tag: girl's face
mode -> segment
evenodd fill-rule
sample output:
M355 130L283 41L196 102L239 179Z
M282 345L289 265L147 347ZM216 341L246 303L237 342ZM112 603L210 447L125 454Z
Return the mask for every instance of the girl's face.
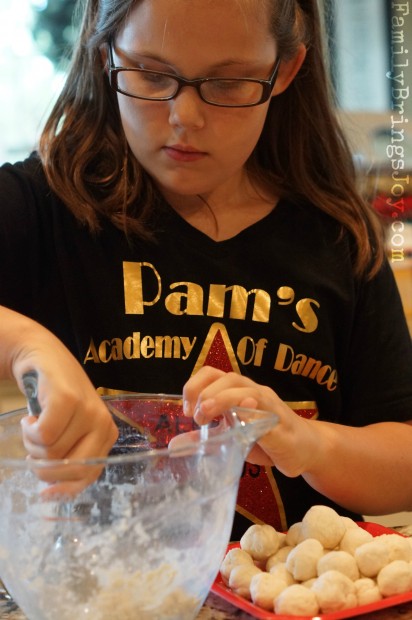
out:
M270 101L252 108L228 108L212 106L202 101L194 88L186 86L175 99L165 102L138 100L118 93L121 120L130 147L134 155L167 196L229 196L240 187L245 163L259 139ZM268 79L273 69L277 53L276 44L270 32L267 13L262 10L262 0L255 2L244 2L237 0L143 0L133 10L116 38L114 46L114 62L116 66L139 67L181 75L187 78L210 77L246 77Z

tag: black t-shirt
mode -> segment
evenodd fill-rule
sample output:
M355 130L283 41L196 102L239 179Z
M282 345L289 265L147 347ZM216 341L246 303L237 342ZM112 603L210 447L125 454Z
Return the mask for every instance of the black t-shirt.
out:
M215 242L190 225L166 205L160 217L156 243L128 238L105 219L100 234L92 235L48 188L39 160L34 156L20 164L3 166L0 170L0 303L35 319L55 333L77 357L95 385L103 394L111 391L181 393L183 385L192 374L205 364L240 373L271 387L301 415L357 426L384 420L406 421L412 417L412 359L411 342L392 271L387 261L374 280L355 280L352 268L352 245L348 235L341 235L338 223L310 204L296 204L281 200L270 214L229 240ZM342 514L350 514L310 488L302 478L286 478L274 468L266 470L246 462L239 492L238 507L233 537L238 538L251 521L266 521L283 530L300 519L309 507L317 502L334 506Z

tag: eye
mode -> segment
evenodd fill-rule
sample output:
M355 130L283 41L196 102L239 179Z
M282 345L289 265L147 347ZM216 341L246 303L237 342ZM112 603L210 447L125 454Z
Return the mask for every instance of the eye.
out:
M173 82L173 78L163 74L156 72L152 72L145 70L138 73L141 80L143 80L148 83L155 85L168 85Z
M241 81L237 80L222 80L220 79L215 81L210 82L210 86L217 91L229 91L240 90L245 87L245 83Z

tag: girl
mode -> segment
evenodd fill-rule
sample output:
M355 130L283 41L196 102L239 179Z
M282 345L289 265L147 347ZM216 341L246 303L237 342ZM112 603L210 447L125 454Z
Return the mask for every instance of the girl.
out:
M356 191L350 154L334 116L323 59L320 20L315 0L87 0L80 36L66 84L41 136L38 150L26 162L2 167L0 184L2 264L0 302L39 323L56 335L73 354L101 394L115 391L180 392L183 384L187 413L204 422L229 405L241 404L276 411L281 422L250 455L241 483L233 536L237 539L251 522L266 521L281 529L299 520L313 503L331 504L342 514L390 512L412 508L412 357L410 339L392 274L385 257L380 223ZM39 373L44 416L24 426L26 447L35 458L105 452L113 429L88 416L96 395L89 389L63 412L52 407L59 395L65 359L55 366L55 381L49 381L53 347L47 345L32 364Z

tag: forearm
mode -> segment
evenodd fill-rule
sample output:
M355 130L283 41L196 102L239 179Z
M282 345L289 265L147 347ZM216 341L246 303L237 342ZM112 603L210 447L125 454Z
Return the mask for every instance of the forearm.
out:
M20 352L24 347L32 338L35 332L38 333L45 329L30 319L22 315L0 305L0 380L14 378L13 369L13 364Z
M299 416L268 387L259 385L247 378L234 373L224 373L216 369L204 367L188 381L184 388L185 411L189 415L194 415L198 424L204 424L220 415L232 406L261 409L276 413L279 423L253 446L248 456L248 461L264 466L274 466L287 477L303 476L312 487L342 506L362 514L381 514L403 510L412 510L412 425L406 423L386 422L358 428L317 420L308 420Z
M412 426L408 424L389 422L380 423L358 428L344 426L318 421L308 423L316 425L315 437L319 440L314 459L303 476L310 485L323 494L349 509L362 514L382 514L404 510L412 510Z

